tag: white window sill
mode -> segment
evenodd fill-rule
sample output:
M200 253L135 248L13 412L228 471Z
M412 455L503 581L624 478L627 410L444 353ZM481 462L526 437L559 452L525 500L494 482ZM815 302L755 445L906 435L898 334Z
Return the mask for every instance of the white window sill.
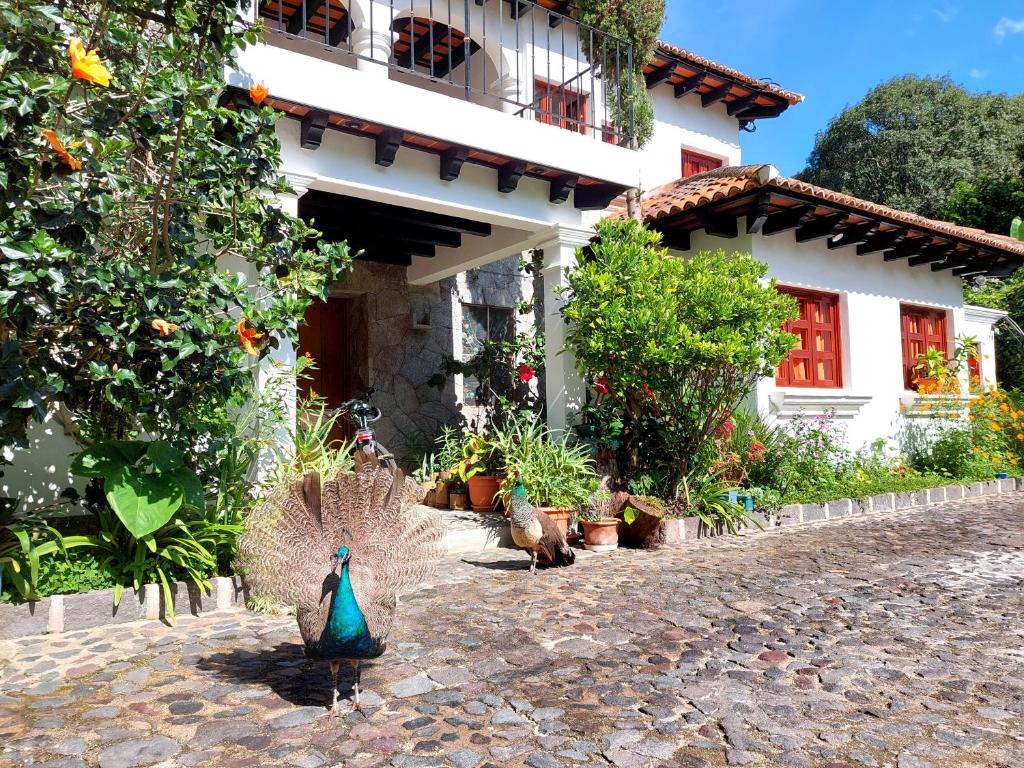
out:
M833 411L836 419L849 419L855 417L864 405L871 401L871 395L856 395L842 389L808 388L785 388L772 391L768 396L771 414L779 418L793 418L799 416L814 416Z
M912 391L908 391L900 396L900 408L904 416L908 418L915 418L934 417L937 410L947 412L964 411L972 395L956 394L920 394Z

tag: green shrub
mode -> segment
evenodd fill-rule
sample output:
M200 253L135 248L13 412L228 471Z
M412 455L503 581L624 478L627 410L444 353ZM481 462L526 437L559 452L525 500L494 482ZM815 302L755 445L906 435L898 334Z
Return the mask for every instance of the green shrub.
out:
M673 492L692 469L691 462L706 456L706 444L761 377L772 373L796 340L782 329L783 322L796 316L793 298L778 292L764 265L747 254L704 251L683 260L660 248L660 235L631 220L600 222L591 257L569 272L562 313L568 324L566 348L573 353L579 371L591 381L603 380L609 391L605 398L615 403L623 415L623 446L620 452L620 467L628 477L645 468L664 471Z

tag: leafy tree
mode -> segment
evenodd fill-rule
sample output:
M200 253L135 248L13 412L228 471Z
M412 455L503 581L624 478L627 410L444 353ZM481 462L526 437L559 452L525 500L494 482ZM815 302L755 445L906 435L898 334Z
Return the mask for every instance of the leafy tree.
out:
M871 90L862 101L840 113L817 138L806 169L799 174L800 179L925 216L940 217L957 182L978 180L983 177L1006 178L1018 172L1024 140L1024 96L1008 97L1002 94L971 94L947 78L931 78L908 75L884 83Z
M771 375L792 346L796 337L782 330L783 322L796 316L794 299L777 291L773 281L766 281L767 267L747 254L703 251L684 261L659 248L660 235L631 220L624 222L603 221L599 226L592 257L569 272L563 315L568 323L566 346L574 355L580 374L599 382L624 415L624 466L635 471L645 459L667 475L669 488L674 490L706 452L704 448L762 376Z
M943 218L960 225L982 229L996 234L1010 234L1013 219L1024 214L1024 176L1018 174L1013 176L998 178L983 176L974 180L960 180L954 186L953 193L947 200L942 213Z
M166 4L72 0L55 8L24 0L0 0L0 169L0 447L23 444L27 423L58 401L68 409L88 440L126 437L141 430L194 449L214 427L204 414L225 421L225 405L249 393L254 363L283 337L293 337L306 308L350 262L345 246L305 247L314 232L276 206L273 194L287 189L277 172L279 153L273 109L259 106L267 91L254 87L249 95L227 90L223 76L239 48L256 41L258 32L240 25L234 0L182 0Z

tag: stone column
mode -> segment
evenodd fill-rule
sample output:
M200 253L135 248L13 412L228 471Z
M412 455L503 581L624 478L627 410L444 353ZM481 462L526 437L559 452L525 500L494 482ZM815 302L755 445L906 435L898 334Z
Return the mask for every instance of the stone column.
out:
M556 225L550 237L537 244L544 254L543 281L544 285L545 363L545 388L548 426L554 431L564 431L571 424L571 416L579 412L584 402L584 384L576 369L574 358L568 351L563 350L566 336L566 325L559 311L563 302L558 290L567 285L566 273L576 262L576 249L589 243L594 233L589 229Z

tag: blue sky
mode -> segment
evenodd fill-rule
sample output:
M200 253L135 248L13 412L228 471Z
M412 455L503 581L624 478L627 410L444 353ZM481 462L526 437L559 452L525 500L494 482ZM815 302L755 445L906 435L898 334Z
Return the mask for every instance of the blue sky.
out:
M743 162L772 162L787 176L802 170L817 132L846 106L855 103L876 84L905 73L939 76L948 75L971 91L1024 93L1024 0L739 0L668 0L667 19L661 34L662 39L757 77L768 78L805 95L805 100L776 119L758 121L756 134L743 134Z

